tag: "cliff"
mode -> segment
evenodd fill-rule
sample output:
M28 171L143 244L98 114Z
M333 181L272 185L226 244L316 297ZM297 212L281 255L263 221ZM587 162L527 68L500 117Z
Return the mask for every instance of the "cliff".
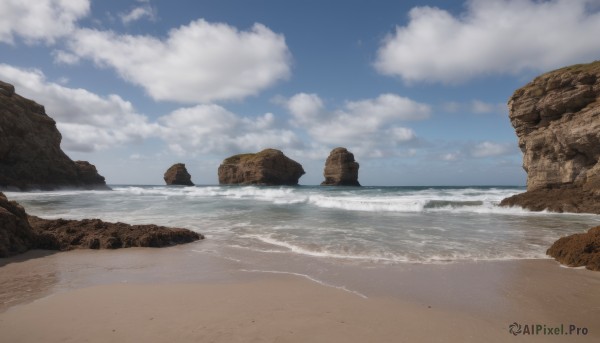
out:
M218 169L219 184L235 184L248 185L252 184L261 185L297 185L299 179L305 172L300 164L284 155L281 151L273 149L266 149L258 153L243 154L232 156L224 160Z
M503 200L500 205L507 206L517 205L533 210L548 210L560 212L583 212L600 213L600 61L588 64L571 66L541 75L525 86L517 90L509 100L509 117L518 137L519 146L523 153L523 167L527 173L527 192Z
M45 113L44 107L31 100L22 97L16 93L13 86L0 81L0 189L10 188L23 190L34 189L54 189L64 187L72 187L90 189L108 189L102 176L98 174L95 167L87 162L81 161L74 162L61 150L60 145L62 137L56 127L56 122Z
M184 163L178 163L173 165L166 171L164 175L164 179L167 185L179 185L192 186L195 184L191 181L191 177L186 168Z
M325 163L324 174L325 180L320 185L326 185L355 186L359 186L358 177L359 164L354 160L354 155L345 148L339 147L332 150Z

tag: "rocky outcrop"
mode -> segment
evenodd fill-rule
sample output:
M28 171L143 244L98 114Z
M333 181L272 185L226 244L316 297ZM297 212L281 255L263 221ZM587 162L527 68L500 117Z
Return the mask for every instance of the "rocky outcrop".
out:
M358 177L359 164L354 160L354 155L345 148L339 147L332 150L325 163L324 174L325 180L320 185L345 186L359 186Z
M51 220L30 216L28 220L38 237L37 248L64 251L78 248L101 249L112 249L134 247L163 247L192 242L205 237L190 230L178 228L170 228L154 225L131 225L123 223L111 223L102 221L98 219L70 220L59 219Z
M600 61L592 63L563 68L540 76L522 88L517 90L509 100L509 117L518 137L520 150L524 153L523 167L527 173L527 192L503 200L500 205L507 206L518 205L532 210L549 209L554 211L585 212L600 213L600 143Z
M301 165L297 162L285 156L281 151L273 149L266 149L258 153L243 154L232 156L224 160L218 169L219 184L264 185L297 185L300 177L305 173Z
M112 223L104 222L98 219L70 220L59 219L49 220L27 215L24 209L17 202L9 201L0 191L0 257L7 257L21 253L31 249L43 249L64 251L79 248L102 249L111 249L133 247L162 247L191 242L204 238L204 236L186 229L174 228L152 225L132 225L121 223Z
M98 174L94 166L84 161L73 162L61 149L60 144L62 137L56 127L56 122L46 114L43 106L18 95L12 85L0 81L0 189L5 188L24 190L33 189L54 189L64 187L73 187L89 189L108 189L102 176Z
M17 203L13 201L8 201L4 194L0 192L0 257L6 257L22 253L36 246L37 242L37 238L29 224L25 210Z
M547 254L553 257L561 263L573 267L577 267L584 266L588 269L596 271L600 271L600 226L592 228L586 233L576 234L569 236L560 238L547 250Z
M178 163L173 165L166 171L164 175L164 179L167 185L179 185L192 186L195 184L191 182L191 177L186 168L184 163Z

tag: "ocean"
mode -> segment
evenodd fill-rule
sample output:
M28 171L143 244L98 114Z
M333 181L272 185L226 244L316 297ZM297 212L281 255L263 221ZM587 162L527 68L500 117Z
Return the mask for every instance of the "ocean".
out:
M546 249L561 236L583 231L600 223L600 217L596 215L532 212L518 208L502 208L497 205L504 198L524 191L524 187L331 187L309 186L284 187L234 186L196 186L192 187L113 185L113 191L6 192L8 198L20 202L29 213L43 217L72 219L99 218L106 221L118 221L134 224L153 224L187 228L204 234L213 254L236 260L247 256L271 255L281 259L291 256L303 256L313 260L326 260L338 263L391 264L412 263L426 264L497 260L544 259Z

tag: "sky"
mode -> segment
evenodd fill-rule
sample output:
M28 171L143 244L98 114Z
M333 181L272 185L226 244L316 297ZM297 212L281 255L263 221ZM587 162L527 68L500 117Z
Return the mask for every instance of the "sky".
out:
M222 160L231 155L275 148L302 164L306 172L299 184L312 185L322 182L324 162L331 150L341 145L352 151L360 165L359 180L363 185L525 185L526 177L516 136L509 120L507 102L514 91L542 73L571 64L586 63L600 59L600 0L556 0L378 1L178 0L35 0L0 0L0 80L15 85L17 93L43 104L63 136L61 147L73 160L89 160L111 184L163 184L163 173L174 163L185 163L196 184L218 184L217 169Z

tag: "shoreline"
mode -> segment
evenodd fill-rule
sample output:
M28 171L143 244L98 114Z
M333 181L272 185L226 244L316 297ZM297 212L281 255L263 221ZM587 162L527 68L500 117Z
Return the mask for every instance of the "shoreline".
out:
M210 245L204 253L197 253L180 246L160 249L129 248L116 251L93 251L81 250L51 254L38 251L27 253L33 255L8 259L0 267L0 283L3 287L0 314L0 335L14 342L48 341L121 341L134 339L152 342L179 341L212 341L223 342L274 341L291 342L320 341L436 341L475 342L480 341L503 342L516 338L507 331L511 323L586 327L588 334L576 338L589 342L600 337L600 328L596 319L600 314L600 274L585 269L565 268L552 260L529 260L466 262L443 264L413 264L357 266L320 267L334 276L328 279L280 268L244 270L239 263L210 253ZM532 334L522 339L536 342L562 338ZM6 302L12 296L20 299Z

